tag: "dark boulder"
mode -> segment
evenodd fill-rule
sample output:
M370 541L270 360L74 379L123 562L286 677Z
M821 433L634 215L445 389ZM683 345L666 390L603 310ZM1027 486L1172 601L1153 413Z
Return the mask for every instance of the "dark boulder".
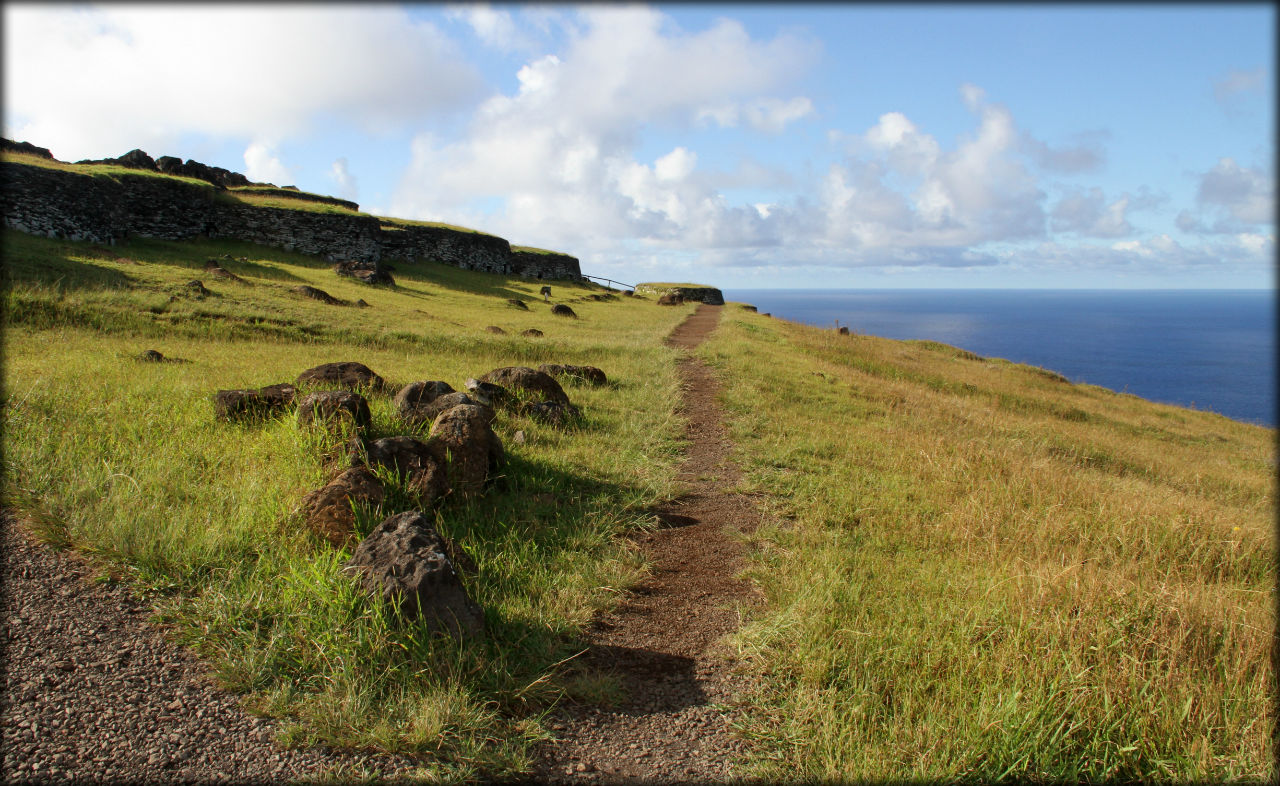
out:
M551 313L555 315L576 318L577 316L575 312L567 305L561 304L556 304L551 307Z
M45 159L54 160L50 150L46 148L36 146L28 142L17 142L6 138L0 140L0 150L8 152L23 153L35 155Z
M371 421L370 411L366 399L360 394L344 390L329 390L312 392L303 397L298 406L298 421L302 426L318 422L328 425L340 422L351 422L359 429L367 428Z
M483 382L474 378L470 378L465 381L464 385L474 398L481 404L493 408L503 407L513 400L512 393L502 386L489 382Z
M243 284L247 283L240 277L224 269L216 260L211 259L206 262L204 269L216 278Z
M369 469L361 466L348 469L323 487L309 493L302 499L299 510L308 529L334 547L341 548L354 541L356 534L353 504L362 504L374 507L381 505L385 497L385 491L381 482Z
M292 291L305 297L323 302L329 305L346 305L345 301L335 298L323 290L306 285L292 287Z
M580 382L596 386L602 386L607 384L607 377L601 369L591 366L566 365L558 364L544 364L537 367L539 371L554 377L565 377L576 382Z
M528 311L528 307L526 303L522 300L515 298L509 298L506 302L512 306L519 309Z
M751 312L757 312L757 308L755 305L745 304L741 304L741 309Z
M424 619L432 631L458 637L479 635L484 629L484 611L467 595L449 553L459 554L462 550L439 534L427 517L416 511L407 511L384 520L357 547L353 556L344 567L345 571L356 576L365 590L391 603L401 617L407 620Z
M446 473L446 461L443 448L437 445L430 445L410 436L395 436L372 441L367 447L366 457L369 462L388 468L404 478L407 490L418 498L419 504L428 505L441 498L449 491Z
M372 285L383 285L394 286L395 282L390 273L382 266L376 262L346 260L335 263L333 267L334 272L339 275L356 278L364 283Z
M271 417L283 412L293 403L296 396L296 388L286 383L256 389L220 390L215 394L214 401L215 413L218 418L226 420L244 417Z
M392 400L396 409L402 416L407 411L418 406L425 405L444 395L455 392L453 387L443 381L421 381L411 383L403 387Z
M570 401L557 381L548 374L528 367L504 367L491 371L480 377L479 381L499 385L509 390L514 389L524 392L527 397L559 402L566 404Z
M531 328L522 331L520 335L527 337L543 337L544 335L543 331L535 328Z
M492 413L485 407L473 405L459 405L446 410L437 417L428 435L447 451L449 484L453 490L465 496L478 494L492 471L500 467L505 457L502 443L490 426Z
M213 294L211 290L207 289L200 280L192 280L183 287L187 292L198 299L202 299Z
M419 428L430 425L441 413L455 406L466 405L480 406L487 411L490 424L495 419L496 415L491 407L479 399L462 392L451 392L438 397L426 403L416 405L401 412L402 419L413 428Z
M158 351L153 349L149 349L138 355L137 359L144 362L165 362L165 357Z
M296 380L299 386L306 384L327 387L336 387L352 391L363 390L382 392L386 386L384 380L365 365L357 362L334 362L320 365L303 371Z
M485 328L487 332L499 335L505 335L506 331L502 327L490 325Z

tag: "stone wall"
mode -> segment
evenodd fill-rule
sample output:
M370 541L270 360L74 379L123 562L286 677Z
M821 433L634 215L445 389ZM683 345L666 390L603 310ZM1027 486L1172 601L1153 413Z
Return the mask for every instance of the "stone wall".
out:
M541 279L566 279L577 280L581 278L580 265L577 258L568 255L552 253L538 253L523 251L512 251L511 256L512 273L527 277Z
M34 235L111 244L131 235L181 241L199 236L234 239L319 256L330 261L378 262L385 258L408 262L433 261L476 271L550 279L581 279L577 258L559 254L513 253L507 240L495 236L441 227L386 223L371 215L349 215L253 205L238 201L222 187L145 174L95 175L6 161L0 162L0 179L5 225Z
M509 242L502 238L481 233L460 231L443 227L403 224L384 224L378 240L383 259L411 262L432 261L471 270L502 274L512 274L512 254Z

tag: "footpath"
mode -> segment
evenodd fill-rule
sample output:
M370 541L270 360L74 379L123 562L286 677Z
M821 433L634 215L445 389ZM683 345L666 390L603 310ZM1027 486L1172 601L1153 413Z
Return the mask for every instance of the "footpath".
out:
M743 744L729 733L730 705L739 686L732 672L729 654L719 643L740 625L740 610L759 600L749 584L737 578L744 548L738 535L752 531L762 518L750 499L732 491L741 475L729 459L730 446L716 399L719 385L709 368L690 354L678 361L683 393L678 411L687 421L688 449L677 480L684 493L655 511L662 526L633 538L652 566L652 578L632 591L616 610L597 619L587 634L588 651L578 659L587 667L618 675L627 696L610 707L565 704L547 719L557 740L542 749L538 778L555 783L705 783L733 778L731 763L740 754ZM668 345L688 349L698 346L717 326L722 307L703 304L667 338Z

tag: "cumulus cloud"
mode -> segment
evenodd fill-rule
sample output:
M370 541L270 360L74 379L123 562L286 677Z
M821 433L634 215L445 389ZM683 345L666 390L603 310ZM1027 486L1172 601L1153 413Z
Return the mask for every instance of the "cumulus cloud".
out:
M1224 234L1253 233L1260 225L1274 225L1275 213L1275 185L1273 173L1261 167L1242 167L1233 158L1221 158L1213 168L1197 175L1196 210L1181 210L1176 219L1176 224L1182 231L1191 233Z
M343 198L354 201L358 195L358 185L356 177L350 172L348 161L345 157L340 157L332 163L329 175L338 187L338 195Z
M295 179L292 173L282 162L276 153L273 144L260 141L255 141L248 146L243 155L245 166L244 174L252 181L270 183L280 186L293 184Z
M849 160L830 168L823 189L828 239L851 242L862 248L955 248L1042 236L1045 229L1044 194L1020 152L1020 135L1008 108L988 101L978 85L961 85L961 96L966 107L978 117L978 127L952 150L943 150L935 138L921 131L901 113L887 113L867 132L851 140ZM896 181L910 183L908 189L889 185Z
M569 34L562 50L533 59L519 69L515 93L495 95L479 107L466 139L442 144L430 133L414 138L410 167L393 200L392 210L417 218L462 217L476 200L504 199L504 211L487 218L487 226L532 243L584 248L631 238L648 243L700 246L773 241L760 223L780 220L775 212L766 219L751 206L730 207L718 192L714 179L697 171L697 150L681 145L647 162L635 159L641 131L648 125L687 130L717 115L725 126L739 125L776 134L813 111L810 99L780 92L812 65L817 54L813 40L786 33L767 40L754 40L740 23L722 18L701 32L684 32L662 13L649 8L589 7L562 24Z
M1075 143L1063 146L1053 147L1025 132L1020 137L1020 148L1041 168L1047 171L1071 174L1095 171L1101 168L1105 162L1103 143L1108 134L1101 132L1079 135Z
M113 156L139 145L156 155L167 153L183 134L282 139L306 130L319 119L339 120L368 131L381 132L463 106L475 99L482 83L477 73L459 57L457 48L432 25L411 19L402 9L386 6L194 5L4 5L4 82L8 133L48 147L61 159Z
M521 34L509 11L496 9L486 3L447 7L446 17L463 20L468 24L479 39L487 45L502 50L518 49L523 50L531 48L532 43L527 36Z
M1126 237L1133 233L1133 227L1127 219L1126 213L1130 206L1130 197L1126 194L1109 204L1105 200L1102 189L1095 187L1086 191L1079 189L1069 192L1058 201L1050 215L1050 228L1056 232L1070 232L1084 236L1100 238L1115 238Z

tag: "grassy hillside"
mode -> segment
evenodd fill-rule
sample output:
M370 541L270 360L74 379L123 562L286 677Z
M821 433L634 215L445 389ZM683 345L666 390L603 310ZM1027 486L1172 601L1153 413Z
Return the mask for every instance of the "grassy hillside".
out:
M749 490L769 498L779 523L755 536L753 575L769 596L769 610L738 635L738 644L760 686L742 731L758 743L757 770L769 779L1124 779L1196 781L1275 777L1271 756L1274 605L1275 431L1069 382L1052 372L972 355L945 345L846 335L777 321L730 306L719 331L699 352L722 373L739 458L749 470Z
M588 299L599 287L558 283L553 290L580 318L554 317L533 283L435 265L397 265L397 288L372 287L334 275L325 261L246 244L137 241L110 248L4 233L4 496L46 539L96 555L114 576L152 592L181 637L201 650L252 709L291 720L285 739L431 754L426 779L451 779L524 772L552 701L613 691L606 678L567 669L581 627L645 569L620 534L654 524L648 508L671 495L679 445L677 354L660 340L696 306L659 307L646 298ZM769 602L734 639L753 684L739 730L751 742L750 771L773 779L1217 779L1271 777L1275 431L1154 403L934 343L847 336L770 319L730 305L700 356L718 370L744 484L777 518L751 538L751 572ZM487 637L459 646L395 624L339 573L346 556L305 533L294 508L326 478L318 439L288 418L250 426L215 421L213 391L290 381L306 367L337 360L361 360L395 385L441 378L455 387L495 367L552 362L597 365L610 376L607 388L566 387L585 420L565 431L503 413L495 425L510 457L501 477L481 499L446 503L436 519L479 563L466 588L487 611ZM373 438L409 432L385 396L372 397ZM292 291L305 284L368 307L324 305ZM224 282L203 271L210 258L247 283ZM134 356L149 348L187 363L141 363ZM213 293L202 297L185 285L196 278Z
M104 559L119 576L154 590L183 637L213 659L226 686L249 692L250 707L296 721L288 739L438 754L437 778L523 770L529 742L543 735L537 717L558 696L602 689L592 675L566 677L560 662L574 654L575 632L640 574L640 560L618 540L619 533L654 523L646 508L669 495L680 430L670 408L677 394L672 354L660 341L691 309L662 309L640 299L588 300L595 287L560 284L556 290L579 318L553 316L535 284L436 265L400 265L395 289L371 287L333 275L327 262L245 244L141 241L111 249L5 233L6 260L4 418L6 503L20 509L54 543L68 543ZM468 589L487 611L488 636L461 647L429 639L421 628L397 628L338 571L346 557L305 533L294 510L303 495L327 480L316 438L287 418L249 427L215 421L210 397L216 390L289 382L307 367L336 360L361 360L396 385L440 378L455 386L496 367L557 362L599 366L611 379L607 388L566 387L585 415L579 427L563 431L502 413L495 426L510 457L502 477L480 501L448 504L437 516L441 530L457 539L480 566ZM410 432L383 395L371 399L373 438ZM292 292L305 283L350 303L363 298L371 307L329 306ZM202 270L211 257L247 283L222 282ZM151 347L186 363L141 363L134 356ZM200 279L213 294L194 297L185 284ZM543 330L541 339L519 336L528 327ZM512 441L517 429L529 435L524 445ZM508 303L512 298L528 301L527 312Z

